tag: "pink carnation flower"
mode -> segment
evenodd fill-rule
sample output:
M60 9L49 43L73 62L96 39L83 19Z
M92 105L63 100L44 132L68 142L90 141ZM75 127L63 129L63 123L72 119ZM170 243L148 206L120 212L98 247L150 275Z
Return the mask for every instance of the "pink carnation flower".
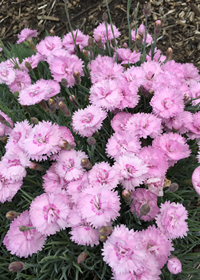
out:
M169 261L168 259L167 267L170 272L170 273L175 274L177 274L181 272L182 270L182 265L180 261L177 257L173 256L170 256Z
M77 208L81 214L83 219L85 219L87 223L91 224L95 228L99 228L108 224L111 220L115 220L119 215L120 206L120 202L119 198L118 193L110 190L104 187L98 187L94 186L96 187L91 187L87 188L82 191L82 194L78 201L77 206Z
M161 231L169 237L169 238L174 239L181 237L182 238L187 235L188 227L187 222L185 221L188 217L188 213L184 206L182 204L178 203L174 203L174 202L170 203L170 201L167 201L163 204L161 204L160 211L161 212L157 215L156 220L157 225Z
M154 80L156 77L161 71L161 67L159 62L153 61L147 61L142 64L141 67L145 72L145 78L144 87L147 91L151 91L154 81Z
M5 179L5 177L0 174L0 202L3 203L6 201L12 201L12 199L18 191L22 185L23 183L23 181L21 180L16 181L16 180L9 179Z
M73 130L77 133L78 133L83 137L87 137L92 136L95 132L101 128L103 120L107 117L107 115L105 111L93 105L89 105L84 109L80 109L73 114L72 119L72 124Z
M88 35L84 35L81 31L77 29L78 30L73 31L73 33L76 45L77 45L81 52L83 49L83 48L88 46L88 41L89 37ZM63 47L67 49L67 50L70 54L74 54L75 52L75 47L73 38L71 32L69 32L63 37L62 44L63 42Z
M40 41L40 43L36 45L37 52L46 57L47 57L55 50L59 50L63 47L62 46L61 38L57 36L49 36L44 39Z
M119 37L121 34L118 30L115 25L113 25L114 37L113 35L112 28L111 30L111 25L107 23L107 29L105 23L103 22L104 23L100 23L98 27L94 29L93 33L94 39L97 42L99 42L100 39L104 45L105 44L108 38L108 41L110 41L115 38L115 39Z
M10 117L8 117L5 113L0 110L0 116L4 118L5 120L5 125L2 120L2 122L0 122L0 137L3 137L5 135L9 135L11 133L13 125L13 123ZM10 126L12 127L10 127L6 125L6 121Z
M130 134L126 132L116 132L108 139L108 143L106 145L106 152L108 155L109 156L115 159L116 159L120 156L126 154L137 154L139 151L141 147L138 137L133 136Z
M120 112L116 114L111 121L111 125L114 131L117 132L121 132L126 130L126 124L129 119L132 115L131 113L121 112Z
M140 59L141 53L139 52L133 51L132 53L131 50L129 48L125 49L126 48L118 48L116 51L115 58L117 55L118 61L119 62L123 65L124 64L133 64L139 61L140 61Z
M23 58L21 65L19 62L19 66L21 70L28 72L29 70L25 65L25 64L27 61L30 65L31 69L32 69L36 68L38 64L40 61L44 61L45 60L45 56L44 56L39 53L35 53L37 54L30 56L32 57L28 57L24 59Z
M73 229L69 232L72 236L70 238L71 240L79 245L82 245L94 247L94 245L98 245L99 243L99 231L96 229L95 229L86 223L82 223L81 225L71 228Z
M198 195L200 195L200 166L198 166L194 171L192 175L192 183L194 188Z
M131 31L132 39L133 41L137 40L135 39L137 35L137 34L141 34L143 37L143 42L144 44L145 34L145 27L142 23L137 30L137 32L134 30ZM153 39L149 33L147 33L146 42L146 44L150 44L153 40Z
M19 44L25 41L29 41L33 38L31 37L37 37L38 33L37 35L37 30L31 30L27 28L25 28L20 32L22 33L18 34L18 39L17 44Z
M126 130L127 132L140 138L144 138L146 139L148 135L149 136L152 138L154 138L162 133L162 130L161 119L158 118L152 114L142 113L139 113L132 115L129 119L126 124Z
M148 190L143 188L137 188L136 190L131 193L131 199L133 199L132 203L131 204L131 210L132 214L134 211L139 218L141 216L141 220L148 221L154 220L159 211L159 207L157 205L157 196ZM146 215L141 215L141 207L146 204L149 205L150 209L149 213Z
M100 187L104 187L109 189L113 189L117 187L118 181L118 177L115 169L112 167L106 162L99 162L101 163L96 163L88 173L88 176L89 182L91 186Z
M103 254L103 259L112 269L118 276L124 273L132 273L136 272L142 268L145 264L146 251L143 246L141 236L138 232L135 232L132 230L129 231L123 224L120 226L116 226L110 236L108 236L107 240L104 244L103 251L102 256Z
M114 166L119 173L120 179L120 181L125 189L132 190L136 187L143 183L146 178L147 178L148 174L148 168L141 158L138 157L133 155L123 155L118 158Z
M69 182L67 188L67 192L72 202L76 204L78 203L79 199L81 196L82 191L90 186L88 179L88 172L85 172L81 178L77 180ZM71 214L70 215L71 217Z
M15 70L9 67L3 66L5 65L0 65L0 84L4 84L4 83L8 85L12 84L14 82L15 78Z
M166 56L162 55L160 50L156 47L154 51L154 54L153 61L157 61L161 63L162 63L166 60ZM146 58L147 61L151 61L152 60L151 57L151 49L150 51Z
M63 194L54 194L44 193L41 195L36 197L34 201L31 203L30 208L30 216L33 226L35 226L38 231L45 235L49 235L57 233L56 232L66 228L68 224L67 218L70 212L69 203L67 196Z
M158 196L162 196L164 195L163 191L164 185L164 177L160 176L162 177L157 177L147 178L149 179L145 180L144 184L149 188L147 189L153 193Z
M48 93L45 95L44 100L46 100L46 101L50 99L50 98L55 96L56 95L60 93L61 88L59 83L53 80L46 80L46 82L49 88L48 89Z
M31 79L29 75L24 71L20 71L22 70L15 69L15 80L8 86L11 92L13 93L17 91L19 92L30 85L31 83Z
M191 112L187 119L185 119L185 123L184 121L186 128L190 131L187 134L190 139L193 139L200 138L200 112L196 112L195 114L191 114Z
M74 138L70 130L71 129L69 129L65 126L60 126L59 129L60 135L59 146L63 147L62 146L63 144L67 142L71 147L75 147L76 145L75 141L74 143Z
M19 230L19 226L32 227L33 227L33 225L30 219L28 210L26 210L11 223L10 228L5 237L3 241L3 243L11 254L15 255L21 258L23 257L27 258L28 256L32 256L33 253L37 253L37 251L41 251L44 245L46 240L46 236L40 233L37 229L33 229L27 230L23 232Z
M189 131L188 125L186 124L190 124L193 120L193 116L191 112L187 111L184 111L178 115L174 117L172 117L168 119L163 119L162 121L166 128L165 129L170 132L173 130L173 131L177 131L178 133L183 134Z

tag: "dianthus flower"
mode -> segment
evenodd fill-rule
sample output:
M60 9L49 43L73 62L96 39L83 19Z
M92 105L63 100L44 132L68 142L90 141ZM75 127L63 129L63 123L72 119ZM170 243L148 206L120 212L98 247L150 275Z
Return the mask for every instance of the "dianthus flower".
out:
M80 50L81 52L83 49L83 48L88 46L88 41L89 37L88 35L84 35L81 31L77 29L78 30L73 31L74 40L71 32L67 33L63 38L62 42L64 49L65 47L70 54L75 54L75 50L74 39L76 44Z
M142 231L143 244L145 244L146 250L154 257L158 264L160 269L165 265L171 253L170 252L174 250L172 241L168 239L166 235L153 225L154 226L149 226L147 229Z
M159 74L161 71L161 67L159 62L153 61L147 61L142 64L141 67L145 72L145 78L144 87L147 91L151 90L154 80L157 74Z
M190 97L194 98L195 99L197 100L193 100L192 103L193 106L197 105L200 101L200 83L198 82L193 83L195 84L190 85ZM197 98L199 99L196 99Z
M143 42L144 44L145 36L145 27L142 23L137 30L137 34L135 30L132 30L131 32L132 40L134 41L137 39L135 39L138 34L142 35L143 37ZM150 44L153 40L153 39L149 33L147 33L146 42L146 44Z
M86 188L90 187L90 185L88 179L88 172L85 172L81 178L77 180L69 182L67 188L67 192L70 197L71 201L76 204L77 204L78 201L83 190ZM71 214L70 215L71 217Z
M131 113L121 112L120 112L116 114L111 121L111 125L114 131L117 132L121 132L126 130L126 124L129 119L132 115Z
M170 256L169 261L168 259L167 267L170 272L170 273L175 274L177 274L181 272L182 270L182 265L180 261L177 257L173 256Z
M61 38L57 36L49 36L44 39L40 41L40 43L36 45L37 52L46 57L47 57L55 50L59 50L63 47L62 46Z
M188 213L184 206L182 205L183 204L167 201L163 204L161 204L160 209L160 213L157 215L156 220L157 225L160 230L167 236L172 239L175 239L180 237L182 238L187 235L188 227L187 222L185 221L188 217Z
M60 139L60 135L59 126L48 121L43 121L41 122L40 122L36 125L34 127L30 132L27 138L25 140L24 138L24 143L23 148L29 157L33 160L41 161L41 160L45 159L52 154L57 153L61 149L58 145Z
M83 61L76 56L77 55L72 55L67 52L68 51L62 50L56 50L52 52L52 53L48 58L49 67L52 74L52 75L57 82L61 82L62 79L66 79L68 84L67 83L67 87L71 87L75 85L76 81L75 82L74 74L78 73L79 77L84 76L83 65Z
M22 180L18 180L18 181L10 179L6 179L5 177L0 174L0 202L3 203L6 201L11 201L14 196L20 188L22 186L23 182Z
M154 220L159 211L159 207L157 205L157 197L155 194L148 190L143 188L137 188L135 191L131 192L131 199L133 199L132 203L131 204L131 210L132 214L134 211L139 218L141 215L141 219L145 221L149 221ZM146 215L142 215L141 211L141 207L146 204L149 205L150 209L149 213Z
M65 229L68 225L68 223L67 218L70 212L69 203L69 201L66 195L62 194L43 193L42 195L36 197L32 202L30 206L30 216L33 226L40 232L45 235L50 235L54 234L62 229Z
M100 108L93 105L89 105L84 109L80 109L73 114L72 119L72 126L74 131L79 134L83 137L87 137L92 136L95 132L101 128L103 120L107 117L107 113L103 110Z
M3 66L5 65L0 65L0 84L4 84L4 83L8 85L12 84L14 82L15 78L15 70L9 67Z
M126 124L126 130L127 132L140 138L147 138L147 136L150 136L152 138L154 138L162 133L162 130L161 119L158 118L152 114L142 113L136 113L138 114L133 114L129 119Z
M15 69L15 80L9 85L8 86L11 92L13 93L17 91L19 92L30 85L31 83L31 79L27 72L21 70Z
M108 143L106 145L106 152L108 155L109 156L115 159L124 154L128 154L132 153L137 154L141 147L141 145L139 141L139 138L130 134L126 132L116 132L108 139Z
M99 54L95 59L91 61L92 62L88 65L90 72L91 70L90 76L91 74L91 80L93 84L104 80L111 79L118 79L118 77L122 74L123 70L123 67L112 60L114 59L108 56L102 56Z
M75 147L76 145L75 141L74 143L74 138L70 130L69 128L68 130L68 128L64 126L60 126L59 129L60 135L59 146L61 146L67 142L71 147Z
M19 44L25 41L29 41L33 38L31 37L37 37L38 33L37 35L37 30L30 30L29 28L25 28L20 32L22 33L18 34L18 39L17 44Z
M3 243L11 254L15 255L21 258L23 257L27 258L28 256L32 256L33 253L37 253L37 251L41 251L44 245L46 240L46 236L42 234L36 229L31 229L23 231L23 232L19 230L19 227L22 226L29 227L33 227L33 225L30 219L29 212L30 211L26 210L19 216L11 222L10 228L5 237L3 241Z
M30 69L27 68L25 64L27 61L30 65L30 68L32 69L36 68L38 64L40 61L44 61L45 60L45 56L44 56L39 53L35 53L37 54L30 56L32 57L28 57L22 60L22 61L23 62L18 64L20 69L23 71L27 71L26 72L30 71Z
M117 54L118 63L119 61L122 65L125 64L133 64L139 61L140 59L141 53L139 52L133 51L132 53L131 50L129 48L125 49L126 48L118 48L116 51L115 57Z
M88 173L88 176L89 182L91 186L100 187L102 186L109 189L113 189L117 187L118 181L118 177L115 169L112 167L106 162L99 162L101 163L96 163Z
M107 28L104 22L102 23L100 23L98 27L94 29L93 33L94 39L97 43L98 42L101 40L102 43L105 44L107 40L110 41L115 38L115 39L119 37L121 34L118 30L115 25L113 25L114 37L113 35L112 28L111 30L111 25L107 23Z
M163 151L170 165L172 164L172 165L179 160L185 158L189 157L190 153L189 145L187 144L186 143L186 139L179 134L178 133L174 133L170 132L172 133L166 133L160 136L158 136L153 140L152 145L154 147Z
M186 120L185 118L185 125L188 130L189 130L187 134L190 139L193 139L200 138L200 112L196 112L195 114L190 114Z
M146 251L143 246L141 235L137 232L135 232L132 230L129 231L123 224L121 226L117 225L110 236L108 236L107 240L104 244L103 251L102 249L103 260L111 267L114 272L118 275L131 272L132 273L136 272L141 269L144 264L146 253Z
M124 155L119 157L114 165L120 177L120 181L125 189L128 189L129 191L133 190L138 186L144 182L144 181L148 176L148 168L141 158L138 157L131 154L132 155Z
M85 219L87 223L91 224L94 228L99 228L103 226L108 224L111 220L115 220L119 215L120 206L120 202L119 198L118 193L104 187L99 187L93 186L95 187L90 187L83 190L82 193L81 197L79 199L77 204L77 208L81 214L83 219Z
M144 184L147 186L149 191L150 191L158 196L162 196L164 195L163 191L164 185L164 177L162 176L160 177L155 177L149 178L146 180L145 180Z
M0 137L3 137L5 135L9 135L11 133L12 129L13 123L11 119L11 118L8 117L5 113L0 110L0 116L5 120L3 124L3 120L1 123L0 121ZM10 126L12 127L10 127L6 125L6 121Z
M198 166L194 171L192 175L192 183L194 188L198 195L200 195L200 166Z
M68 182L79 179L83 176L83 174L85 171L81 164L81 159L85 158L86 160L88 157L85 153L81 151L77 151L73 150L69 151L62 150L59 154L55 168L57 173L60 177L65 179Z
M188 129L187 124L191 123L193 120L193 116L191 112L188 111L184 111L178 115L174 117L172 117L168 119L162 119L163 124L165 125L165 130L167 127L169 132L173 130L179 132L177 133L183 134L189 131L189 127Z
M166 56L162 55L160 50L156 47L154 51L154 54L153 61L157 61L161 63L162 63L166 60ZM151 54L151 49L149 53L146 57L147 62L148 61L152 61Z
M140 86L142 86L145 82L145 71L141 68L143 67L138 67L132 66L132 67L127 69L122 75L122 76L128 84L129 85L129 89L132 90L132 88L133 88L135 92L135 86L138 90Z
M70 238L71 240L79 245L91 246L92 247L99 244L99 230L95 229L89 225L85 222L82 222L82 224L78 226L71 228L73 229L69 232L72 236Z

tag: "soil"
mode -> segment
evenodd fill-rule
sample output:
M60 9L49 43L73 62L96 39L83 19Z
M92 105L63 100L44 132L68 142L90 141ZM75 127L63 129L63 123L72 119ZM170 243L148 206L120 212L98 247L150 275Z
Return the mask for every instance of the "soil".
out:
M185 63L188 62L193 63L200 71L200 56L198 56L200 49L200 32L199 28L200 18L200 0L150 0L151 6L151 14L148 18L148 29L153 36L154 25L156 20L161 19L163 24L157 47L162 50L163 54L166 54L168 47L172 47L173 51L173 59L177 62ZM17 36L24 27L28 27L31 29L35 29L39 32L38 41L45 37L45 30L49 31L53 29L56 35L61 36L69 32L69 27L65 10L64 0L0 0L0 38L5 45L8 42L13 43L17 41ZM86 34L92 35L93 30L102 22L102 18L103 12L107 11L106 5L104 0L66 0L68 6L70 21L73 29L80 29ZM120 45L124 42L128 42L127 5L128 0L108 0L112 21L118 28L121 33L121 38ZM138 25L144 22L143 7L146 1L142 0L131 2L130 17L131 28L135 29L135 20L134 11L138 4Z

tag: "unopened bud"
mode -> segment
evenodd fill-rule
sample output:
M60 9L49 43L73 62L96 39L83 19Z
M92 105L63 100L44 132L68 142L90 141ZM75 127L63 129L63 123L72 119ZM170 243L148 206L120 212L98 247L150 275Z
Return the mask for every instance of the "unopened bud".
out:
M83 50L82 52L84 56L86 59L87 60L89 60L89 54L87 50Z
M71 150L72 148L72 147L66 140L62 140L62 138L59 142L59 147L66 150Z
M151 11L151 3L146 3L148 4L144 4L143 12L146 18L147 17L150 15Z
M85 95L85 99L88 103L90 101L89 97L91 96L88 94Z
M48 101L49 108L51 112L55 112L56 108L56 103L54 99L52 98L51 97Z
M47 113L49 112L49 109L45 101L46 100L43 100L38 103L41 108Z
M123 46L125 49L129 47L128 46L126 42L125 43L124 41Z
M75 83L78 84L80 84L81 80L80 77L80 73L78 71L74 71L76 72L73 72L73 75L75 79Z
M167 51L167 61L171 60L172 59L173 51L171 47L169 47Z
M26 61L25 63L25 67L30 71L32 70L31 64L30 63Z
M102 236L107 236L111 234L113 230L113 227L111 226L105 226L101 227L99 231L101 237Z
M53 29L50 30L50 35L53 36L55 35L55 33Z
M155 27L154 31L156 36L160 34L161 28L161 23L162 25L161 20L157 20L155 23Z
M24 263L23 262L19 262L15 261L15 262L10 263L8 269L10 272L18 272L22 270L24 266Z
M82 167L86 168L87 169L91 169L92 168L92 164L90 162L87 158L83 158L82 160L81 158L81 163Z
M131 199L131 194L129 190L126 189L122 191L122 196L126 203L130 203Z
M2 124L6 124L7 122L5 118L1 115L0 116L0 121Z
M137 47L140 47L142 45L143 39L143 34L137 34L135 38L135 43Z
M100 235L99 238L99 239L101 242L105 242L107 240L107 236Z
M0 141L4 142L2 143L7 143L8 138L5 134L3 137L0 137Z
M6 218L11 221L12 221L20 215L21 213L13 211L10 211L6 213Z
M179 186L177 183L173 183L169 186L169 190L172 192L174 192L178 190Z
M67 107L63 101L60 101L58 104L59 109L62 111L65 116L70 117L71 115L71 114Z
M108 21L108 16L106 12L104 12L102 16L102 20L106 22Z
M64 78L62 78L61 81L61 85L65 87L69 86L68 85L68 81Z
M94 137L88 137L87 139L87 143L90 145L95 145L96 141Z
M97 40L97 45L100 50L103 50L104 48L104 44L103 44L101 39L100 36L98 42Z
M35 125L39 123L38 119L35 117L31 117L30 122L31 120L31 123Z
M19 225L19 229L22 233L23 232L33 229L36 229L36 227L20 226Z
M34 162L31 162L29 165L29 167L30 169L40 171L44 171L44 170L43 166Z
M89 37L88 42L88 47L91 51L93 48L94 42L92 37Z
M77 101L76 97L74 95L70 95L72 96L69 96L69 99L72 104L76 107L79 107Z
M144 216L148 214L149 213L151 209L148 203L144 204L143 204L140 209L140 216Z
M79 256L78 255L77 262L80 263L84 262L88 255L87 251L82 252Z

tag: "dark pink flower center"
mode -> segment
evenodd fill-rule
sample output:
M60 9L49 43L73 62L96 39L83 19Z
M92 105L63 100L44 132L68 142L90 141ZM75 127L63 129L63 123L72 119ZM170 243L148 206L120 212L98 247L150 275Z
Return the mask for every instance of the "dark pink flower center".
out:
M8 160L8 167L16 166L21 165L21 163L19 159L15 159L13 160Z
M8 76L9 72L8 70L4 69L5 70L1 70L0 73L1 76L6 77Z
M27 241L29 241L33 239L34 237L34 235L36 231L36 229L29 229L31 230L27 230L23 232L23 234L25 237ZM33 227L33 225L31 224L28 224L24 226L28 227Z
M93 197L90 202L92 205L92 211L96 213L95 214L99 216L100 215L102 215L104 211L103 211L101 207L102 207L102 204L100 198L101 198L101 194L100 193L98 194L93 196Z
M32 92L31 90L29 93L29 96L32 97L33 97L41 93L42 92L40 87L35 88Z
M80 122L85 123L89 123L93 120L94 116L93 114L89 113L86 114L82 116L82 121Z
M97 171L97 175L95 176L97 176L97 180L102 184L105 183L109 176L109 172L103 169L99 169L101 170Z
M127 259L131 259L131 258L134 253L130 248L127 248L119 244L118 243L117 241L114 248L116 253L116 254L118 258L118 260L120 260L124 257L129 258Z
M43 207L43 211L44 219L47 220L48 223L51 224L49 223L54 223L59 219L59 215L60 211L54 204L51 204L47 205Z
M21 137L21 132L15 132L13 135L13 143L16 144L17 144L19 140Z
M127 172L128 172L130 176L134 176L134 175L137 171L135 167L129 164L126 164L126 166Z
M33 141L33 143L39 145L37 146L42 146L45 142L45 144L49 142L49 139L47 135L46 134L44 138L44 135L43 137L41 133L37 134L38 135L34 134Z
M165 98L162 102L163 106L165 109L169 109L174 105L174 101L168 98Z

